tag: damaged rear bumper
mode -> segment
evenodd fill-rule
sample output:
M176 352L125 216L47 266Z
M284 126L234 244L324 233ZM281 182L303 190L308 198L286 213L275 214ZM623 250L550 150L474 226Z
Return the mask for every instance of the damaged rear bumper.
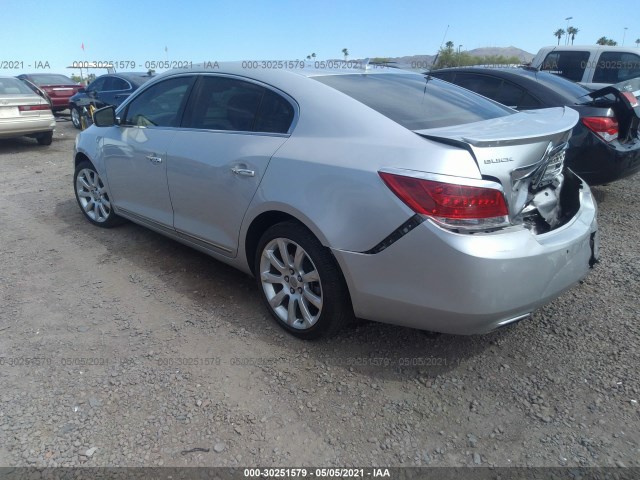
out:
M551 301L584 277L598 256L597 208L589 189L584 183L579 192L579 209L569 221L550 232L537 235L519 225L495 232L470 235L452 232L426 220L387 248L375 254L333 250L347 281L356 315L361 318L439 332L457 334L474 334L485 333L522 318L537 308Z

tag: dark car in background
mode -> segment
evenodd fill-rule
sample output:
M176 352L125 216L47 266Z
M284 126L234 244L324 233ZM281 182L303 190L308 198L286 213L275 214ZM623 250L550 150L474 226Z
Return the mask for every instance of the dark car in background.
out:
M593 92L567 79L531 68L477 68L461 67L430 71L428 75L454 83L505 105L521 111L552 107L568 106L579 112L580 120L573 130L566 156L566 164L589 184L596 185L609 182L632 175L640 170L640 141L638 129L640 120L640 108L637 100L632 93L634 87L625 88L621 85L607 87Z
M91 106L98 108L109 106L118 107L123 101L143 84L152 78L154 74L142 72L128 72L123 73L106 74L97 78L85 88L76 93L70 100L70 106L71 118L73 125L77 128L81 128L81 119L83 112L83 108Z
M37 73L35 74L22 74L17 77L34 84L46 93L50 100L53 113L64 110L69 107L69 99L83 87L65 75L46 73Z

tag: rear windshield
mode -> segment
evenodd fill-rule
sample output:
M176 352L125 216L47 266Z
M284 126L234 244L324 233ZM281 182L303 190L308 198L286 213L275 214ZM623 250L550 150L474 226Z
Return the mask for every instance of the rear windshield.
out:
M0 78L0 95L23 94L35 94L25 83L18 79L12 78Z
M531 75L540 83L547 86L566 97L575 99L583 97L589 93L589 90L576 83L557 75L544 72L532 72Z
M476 94L441 80L416 74L350 74L311 77L346 94L411 130L419 130L463 124L491 119L508 115L515 112Z
M37 75L32 75L31 78L34 83L40 86L51 85L74 85L77 83L72 80L64 75L46 74L39 74Z

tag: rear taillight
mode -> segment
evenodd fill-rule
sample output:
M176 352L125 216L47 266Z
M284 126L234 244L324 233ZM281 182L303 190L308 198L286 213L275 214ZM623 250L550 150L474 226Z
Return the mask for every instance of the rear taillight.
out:
M503 192L499 189L443 182L383 172L378 173L388 187L405 203L418 214L426 215L447 226L457 228L479 229L498 226L508 223L508 211Z
M29 111L48 110L50 109L49 105L43 104L39 105L26 105L18 106L18 110L22 112Z
M610 142L618 138L618 123L615 118L607 117L583 117L582 120L583 124L605 141Z

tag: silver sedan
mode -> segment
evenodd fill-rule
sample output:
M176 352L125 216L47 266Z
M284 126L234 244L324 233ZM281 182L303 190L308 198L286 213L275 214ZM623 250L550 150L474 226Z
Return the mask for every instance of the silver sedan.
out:
M578 115L573 110L561 108L519 113L460 88L427 76L381 68L314 70L306 67L292 70L248 70L234 63L214 70L206 68L166 72L145 85L117 109L107 107L94 113L95 124L77 137L74 154L74 187L81 211L92 224L110 228L126 218L191 246L255 277L267 308L281 327L304 339L331 334L355 317L442 332L461 334L483 333L520 320L582 279L598 258L598 241L595 203L587 185L564 166L564 150Z
M28 136L34 138L42 145L50 145L52 142L55 119L52 113L50 105L47 101L35 93L22 81L13 77L0 76L0 138L13 138L23 136Z

